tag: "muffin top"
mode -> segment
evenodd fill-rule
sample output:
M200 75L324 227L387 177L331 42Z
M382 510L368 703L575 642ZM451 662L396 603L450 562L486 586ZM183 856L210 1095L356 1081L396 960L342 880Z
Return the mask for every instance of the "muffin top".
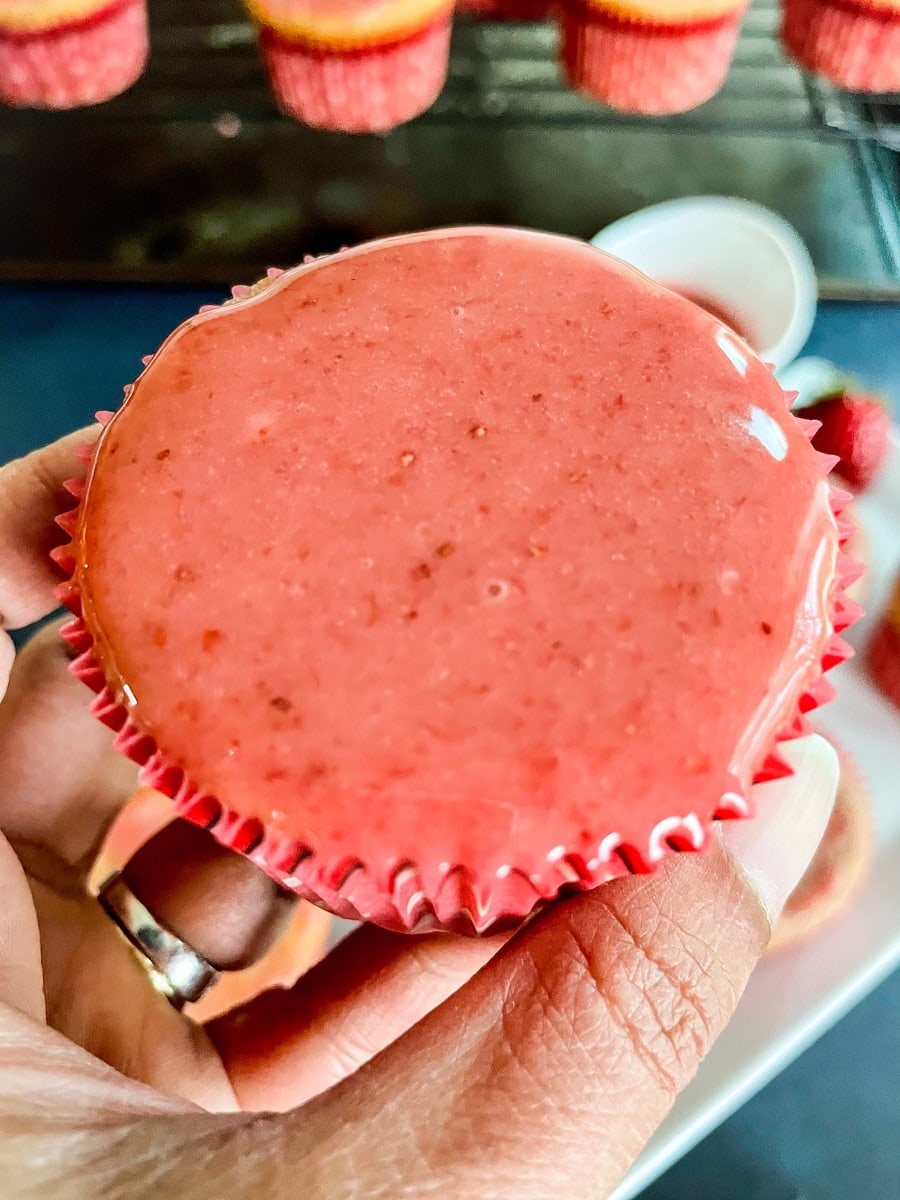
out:
M332 49L357 49L407 37L432 22L450 16L454 0L245 0L248 10L258 22L287 38Z
M123 6L126 0L0 0L0 30L6 34L27 36L77 23Z
M702 846L714 815L743 813L754 775L820 673L832 629L838 537L822 466L769 370L718 320L589 245L539 233L476 227L378 241L288 271L259 292L186 321L154 356L101 438L76 524L73 583L109 689L164 761L184 770L194 790L333 861L358 860L384 878L407 860L435 879L455 864L542 881L550 865L571 854L597 873L618 854L647 866L667 845Z
M640 24L684 26L701 26L724 20L743 12L748 6L749 0L585 0L588 6L621 20Z

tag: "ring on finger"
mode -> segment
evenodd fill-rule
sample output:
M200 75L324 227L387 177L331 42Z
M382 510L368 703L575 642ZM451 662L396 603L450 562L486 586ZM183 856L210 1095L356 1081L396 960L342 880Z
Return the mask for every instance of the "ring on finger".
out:
M154 986L179 1012L186 1004L196 1002L215 985L221 974L198 951L159 923L153 915L125 883L121 875L116 873L103 883L98 892L97 899L142 962Z

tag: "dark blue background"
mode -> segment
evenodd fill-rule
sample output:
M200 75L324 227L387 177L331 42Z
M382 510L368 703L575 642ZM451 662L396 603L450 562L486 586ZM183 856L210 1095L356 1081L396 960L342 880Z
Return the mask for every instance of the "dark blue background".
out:
M645 1200L874 1200L900 1200L900 976L898 972L802 1057L645 1193ZM119 406L122 387L139 373L141 355L153 351L178 322L205 303L222 300L221 292L212 289L9 287L0 287L0 461L6 461L91 420L94 410ZM865 386L881 388L890 398L896 420L900 413L900 306L823 302L807 352L825 356L857 375Z
M223 300L222 291L210 288L96 287L52 287L0 285L0 460L20 454L90 420L95 409L119 407L123 387L140 372L142 355L155 350L176 325L203 304ZM893 403L895 419L900 417L900 305L824 302L805 353L821 355L856 373L867 386L882 389Z

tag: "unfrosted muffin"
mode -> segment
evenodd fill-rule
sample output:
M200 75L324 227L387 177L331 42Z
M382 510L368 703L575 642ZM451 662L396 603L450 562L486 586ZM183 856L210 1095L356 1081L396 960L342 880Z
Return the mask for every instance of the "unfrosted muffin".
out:
M65 109L96 104L108 100L129 88L143 72L148 52L148 26L145 0L4 0L0 5L0 101L18 107Z
M724 83L747 5L746 0L563 0L561 8L563 65L573 87L622 112L658 115L687 111L710 99Z
M804 67L851 91L876 93L900 91L900 0L785 0L782 38L787 49Z
M276 99L284 112L314 127L346 132L382 133L421 114L435 101L443 86L447 72L453 0L244 0L260 28L259 46Z

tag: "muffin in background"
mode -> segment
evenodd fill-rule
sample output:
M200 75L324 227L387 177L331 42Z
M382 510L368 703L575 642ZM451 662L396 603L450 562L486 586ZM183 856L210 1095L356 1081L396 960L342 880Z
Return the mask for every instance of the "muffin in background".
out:
M884 610L879 617L865 650L865 659L870 677L883 694L888 699L900 710L900 574L898 574Z
M357 0L344 4L320 0L244 0L259 29L258 45L277 103L285 113L315 128L352 133L383 133L418 116L431 106L441 91L447 74L453 0L391 0L383 5L374 0Z
M127 90L139 78L145 66L149 49L146 0L18 0L8 0L0 6L0 102L16 107L67 109L103 103Z
M833 812L819 848L802 880L789 899L773 932L769 947L769 951L777 951L813 935L841 914L848 906L865 880L872 856L872 825L867 790L856 767L846 752L837 747L840 764L840 778Z
M876 93L900 91L900 0L784 0L782 39L787 50L806 69L822 76L839 87L855 92Z
M724 84L747 5L746 0L564 0L561 7L562 63L571 86L623 113L662 115L689 111L711 98Z

